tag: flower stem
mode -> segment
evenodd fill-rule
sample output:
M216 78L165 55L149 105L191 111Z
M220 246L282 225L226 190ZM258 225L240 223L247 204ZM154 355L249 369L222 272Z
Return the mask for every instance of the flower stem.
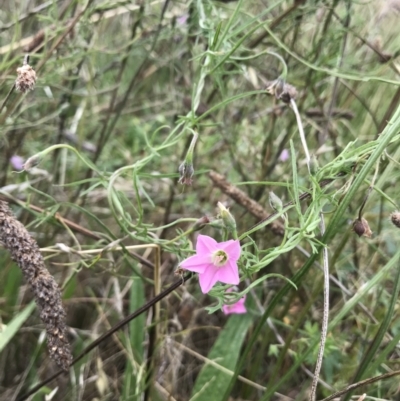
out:
M306 157L306 161L309 172L311 173L310 166L310 160L311 160L306 140L300 115L295 100L291 97L290 102L291 104L296 117L297 125L298 125L300 137L302 144Z
M312 383L310 397L310 401L314 401L316 398L316 392L319 379L320 370L321 370L324 351L327 335L329 316L329 269L328 250L326 246L324 246L323 251L323 263L324 285L324 302L322 323L320 343L314 375ZM320 229L322 237L325 233L325 224L323 214L321 211L320 216Z

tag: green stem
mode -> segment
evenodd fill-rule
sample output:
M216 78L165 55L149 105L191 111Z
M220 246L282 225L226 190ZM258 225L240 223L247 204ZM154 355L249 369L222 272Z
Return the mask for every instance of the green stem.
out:
M361 170L349 190L344 197L341 203L332 217L321 241L324 244L328 244L338 231L348 207L369 173L391 140L400 131L400 106L378 140L377 145L370 157ZM254 330L238 362L234 373L222 400L227 401L239 374L246 361L251 350L253 350L256 342L261 332L265 325L267 319L276 306L280 303L282 298L291 290L292 284L286 284L275 296L271 301ZM291 281L298 286L316 260L323 248L323 244L318 247L319 252L312 254L299 271L295 275ZM268 391L260 401L265 401L272 394Z

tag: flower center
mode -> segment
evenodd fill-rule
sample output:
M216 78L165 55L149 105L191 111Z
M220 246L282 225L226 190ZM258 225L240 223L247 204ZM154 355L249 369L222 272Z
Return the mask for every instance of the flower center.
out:
M225 251L219 250L212 254L212 262L214 266L219 267L223 266L227 263L228 259L228 255Z

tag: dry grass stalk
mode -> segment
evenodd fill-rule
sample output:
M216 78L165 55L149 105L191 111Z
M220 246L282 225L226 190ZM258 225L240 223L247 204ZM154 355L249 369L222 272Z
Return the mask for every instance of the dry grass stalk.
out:
M209 174L210 179L213 181L214 185L220 189L224 193L229 196L248 211L250 213L257 218L261 220L268 219L269 215L261 205L252 199L245 193L239 189L235 186L228 182L224 176L214 171L210 171ZM279 235L283 235L284 231L284 227L277 221L273 221L269 226L273 233Z
M0 201L0 240L9 251L13 260L18 264L30 286L39 309L41 320L45 323L46 327L48 346L50 356L63 370L68 370L72 358L69 344L66 335L66 326L65 322L66 314L61 301L61 292L56 282L45 267L44 260L36 242L30 235L26 229L15 217L9 208L6 202Z

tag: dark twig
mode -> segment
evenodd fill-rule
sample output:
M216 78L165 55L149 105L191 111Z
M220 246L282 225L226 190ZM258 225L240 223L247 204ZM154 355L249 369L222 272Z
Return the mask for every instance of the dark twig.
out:
M352 384L341 390L319 401L329 401L334 399L340 396L345 394L350 391L363 386L374 383L379 381L388 379L392 377L400 375L400 370L396 370L398 371L391 372L371 378L366 379L362 381Z
M131 321L154 306L155 304L159 302L164 298L183 284L192 277L192 274L187 274L173 284L134 312L126 317L90 344L73 360L70 366L72 366L80 360L97 346ZM17 401L22 401L34 394L40 389L65 372L61 370L34 386L30 391L17 399Z
M249 213L262 220L249 229L250 230L260 225L278 213L268 214L262 206L257 202L250 198L247 194L228 182L224 176L213 171L209 171L209 176L215 186L221 189L221 191L228 195L240 205L247 209ZM268 226L276 235L283 235L283 225L277 221L274 221ZM328 185L334 181L333 177L332 179L325 179L319 182L319 186L322 188ZM299 201L305 200L312 195L308 192L304 192L298 196ZM294 200L283 205L284 208L294 204ZM348 173L342 172L337 175L336 179L344 176Z

